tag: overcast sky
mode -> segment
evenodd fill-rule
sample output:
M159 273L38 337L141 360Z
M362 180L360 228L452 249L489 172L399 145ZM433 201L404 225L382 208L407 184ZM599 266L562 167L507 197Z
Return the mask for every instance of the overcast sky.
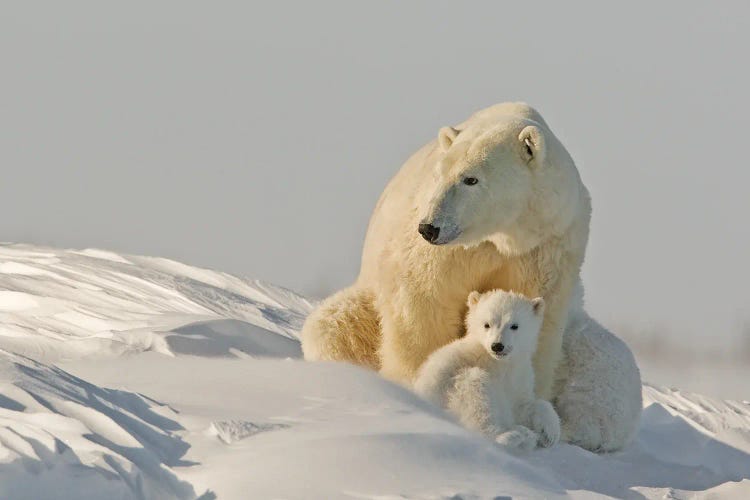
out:
M593 224L584 274L590 312L609 326L628 325L646 331L670 331L693 343L728 338L750 314L747 287L750 276L748 138L750 3L679 2L611 3L514 2L237 2L4 2L0 16L0 239L67 247L100 247L128 253L158 255L283 285L316 297L348 284L356 277L362 242L371 210L384 186L410 153L435 136L440 126L459 122L474 111L500 101L524 100L537 107L572 154L594 199Z

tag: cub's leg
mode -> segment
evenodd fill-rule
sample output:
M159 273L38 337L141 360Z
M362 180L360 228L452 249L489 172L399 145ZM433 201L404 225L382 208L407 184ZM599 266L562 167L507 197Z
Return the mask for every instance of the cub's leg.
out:
M550 447L559 442L561 432L560 419L551 404L547 401L541 399L537 399L530 405L528 419L530 426L538 435L538 444L542 447Z
M419 369L413 386L416 393L435 404L439 406L446 406L449 390L455 385L455 378L462 369L466 367L466 360L463 352L465 343L457 340L434 352Z
M460 370L454 378L454 385L448 394L447 405L448 409L459 418L462 425L469 429L477 431L487 436L492 437L496 436L498 431L494 425L488 398L489 373L480 367L471 367Z

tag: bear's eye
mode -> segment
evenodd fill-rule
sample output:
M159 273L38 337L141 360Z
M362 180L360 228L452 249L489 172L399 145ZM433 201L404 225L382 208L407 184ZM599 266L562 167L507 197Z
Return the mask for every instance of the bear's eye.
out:
M485 329L489 329L490 327L489 323L485 323L484 325Z
M517 330L519 326L518 325L517 323L513 323L515 324L511 324L510 327L511 330Z
M478 179L474 177L467 177L463 179L463 183L467 185L474 185L478 183Z

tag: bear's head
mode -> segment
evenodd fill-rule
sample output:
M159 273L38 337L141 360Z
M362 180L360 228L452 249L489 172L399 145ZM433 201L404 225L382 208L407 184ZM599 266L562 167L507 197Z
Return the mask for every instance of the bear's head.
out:
M494 107L472 117L457 127L440 128L431 166L433 179L427 179L424 206L419 209L421 216L417 229L424 239L434 245L459 244L469 247L488 241L495 243L499 250L511 253L524 253L552 235L563 233L580 209L583 187L578 172L570 156L535 110L524 104L507 104Z
M490 355L498 359L516 359L521 357L530 358L535 351L544 313L545 304L543 298L530 299L520 294L498 290L494 290L485 293L471 292L467 300L468 308L466 319L467 336L480 342Z

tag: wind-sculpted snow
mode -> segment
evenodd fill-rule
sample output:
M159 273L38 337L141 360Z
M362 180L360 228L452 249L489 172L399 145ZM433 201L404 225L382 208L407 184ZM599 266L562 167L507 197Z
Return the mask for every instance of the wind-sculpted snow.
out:
M196 494L191 485L177 477L170 467L187 466L191 463L182 459L189 446L176 432L183 428L174 418L176 413L167 406L136 393L100 388L63 371L5 351L0 351L0 453L0 498L16 499L25 498L167 498L182 499L195 498Z
M181 335L179 328L200 321L232 319L237 329L243 323L257 331L258 327L294 340L311 305L308 301L286 290L257 282L250 282L222 273L194 268L164 259L143 257L124 257L106 252L89 250L80 252L41 249L17 245L0 245L0 348L28 355L39 360L110 356L152 350L171 355L170 343L182 344L174 338ZM185 336L195 336L192 328Z
M157 258L123 256L100 250L68 251L16 245L0 246L0 498L8 499L365 498L525 498L605 495L621 498L750 498L750 405L650 386L644 386L644 413L638 439L623 452L599 456L568 444L513 457L491 442L458 426L443 412L367 370L344 364L303 362L296 335L312 304L287 290Z

